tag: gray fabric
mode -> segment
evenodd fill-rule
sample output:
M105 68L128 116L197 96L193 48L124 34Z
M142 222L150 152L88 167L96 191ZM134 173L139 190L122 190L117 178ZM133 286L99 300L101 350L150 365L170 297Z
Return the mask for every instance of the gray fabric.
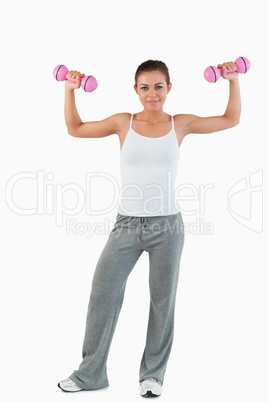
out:
M118 213L112 230L97 263L93 279L88 309L85 334L82 353L83 359L78 369L69 377L82 389L99 389L109 386L106 368L106 364L111 343L123 301L126 284L129 275L143 251L147 251L149 255L149 264L150 308L146 344L141 361L139 379L141 381L147 378L153 377L157 379L163 384L166 367L172 346L174 330L174 314L180 262L184 241L184 227L181 212L172 215L160 216L138 217L122 215Z

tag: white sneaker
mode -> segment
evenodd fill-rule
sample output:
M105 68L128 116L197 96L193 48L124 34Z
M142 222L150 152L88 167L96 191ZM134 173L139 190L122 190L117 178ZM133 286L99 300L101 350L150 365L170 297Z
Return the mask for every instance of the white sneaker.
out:
M82 389L75 384L70 378L66 378L68 379L63 380L58 383L58 387L62 389L63 391L70 392L75 392L82 391Z
M140 395L144 397L156 397L161 395L162 391L162 385L159 380L158 380L154 378L150 378L146 379L140 383Z

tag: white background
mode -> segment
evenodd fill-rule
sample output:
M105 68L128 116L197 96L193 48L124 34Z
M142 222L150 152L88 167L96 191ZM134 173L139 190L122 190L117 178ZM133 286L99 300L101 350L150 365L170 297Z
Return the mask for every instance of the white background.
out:
M1 11L1 237L1 396L6 401L25 400L34 401L140 400L138 388L138 370L144 346L149 306L148 285L148 253L143 253L129 278L124 302L108 360L109 388L101 391L70 394L62 392L57 386L58 381L69 376L80 364L88 300L95 266L111 229L90 235L66 232L66 218L72 218L78 223L98 224L103 228L106 221L112 225L116 216L116 206L98 215L88 214L84 209L72 216L63 216L63 225L58 227L56 214L46 210L49 204L61 210L60 195L56 200L55 194L71 184L85 190L85 174L95 172L110 174L120 185L119 142L117 135L99 139L78 139L67 135L63 112L64 84L54 81L52 70L58 63L96 77L100 87L89 95L81 90L76 91L77 108L83 121L97 121L119 112L135 113L143 109L133 88L135 71L139 64L151 58L164 61L169 68L173 88L165 104L165 111L170 114L191 113L203 116L224 114L228 98L228 82L222 79L215 84L209 84L202 78L205 67L244 56L250 59L252 66L248 74L239 76L242 100L242 112L240 124L232 129L207 135L188 135L182 144L177 184L199 189L203 185L213 186L206 194L203 212L199 208L202 199L181 201L183 219L188 230L183 251L177 301L175 339L165 379L162 401L177 399L182 402L267 401L268 350L267 345L267 223L265 219L265 186L267 162L267 9L264 1L170 1L49 1L43 2L26 1L5 3ZM114 197L110 183L100 180L94 188L92 208L102 207ZM9 198L22 210L40 206L43 198L44 210L29 216L13 212ZM76 205L76 194L70 190L64 194L65 209ZM208 234L190 224L202 220L213 227L213 234ZM231 198L232 214L228 202L229 190L239 182L244 190ZM15 184L10 196L10 185L13 175L26 176ZM39 198L37 198L37 180L25 179L29 172L35 177L39 171ZM41 175L49 178L41 183Z

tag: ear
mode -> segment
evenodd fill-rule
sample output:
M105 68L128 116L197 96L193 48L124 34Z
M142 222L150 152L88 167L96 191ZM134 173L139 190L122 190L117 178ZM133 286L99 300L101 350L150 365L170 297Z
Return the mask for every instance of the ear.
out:
M169 93L172 87L172 83L170 82L167 88L168 88L167 94L168 93Z
M138 94L138 91L136 85L133 86L136 93Z

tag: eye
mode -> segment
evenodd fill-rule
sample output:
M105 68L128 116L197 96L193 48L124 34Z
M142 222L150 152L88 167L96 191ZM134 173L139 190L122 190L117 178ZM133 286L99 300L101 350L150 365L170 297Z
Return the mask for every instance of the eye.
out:
M159 86L161 85L155 87L160 90L164 87L163 86ZM141 87L141 90L145 90L149 88L146 87Z

